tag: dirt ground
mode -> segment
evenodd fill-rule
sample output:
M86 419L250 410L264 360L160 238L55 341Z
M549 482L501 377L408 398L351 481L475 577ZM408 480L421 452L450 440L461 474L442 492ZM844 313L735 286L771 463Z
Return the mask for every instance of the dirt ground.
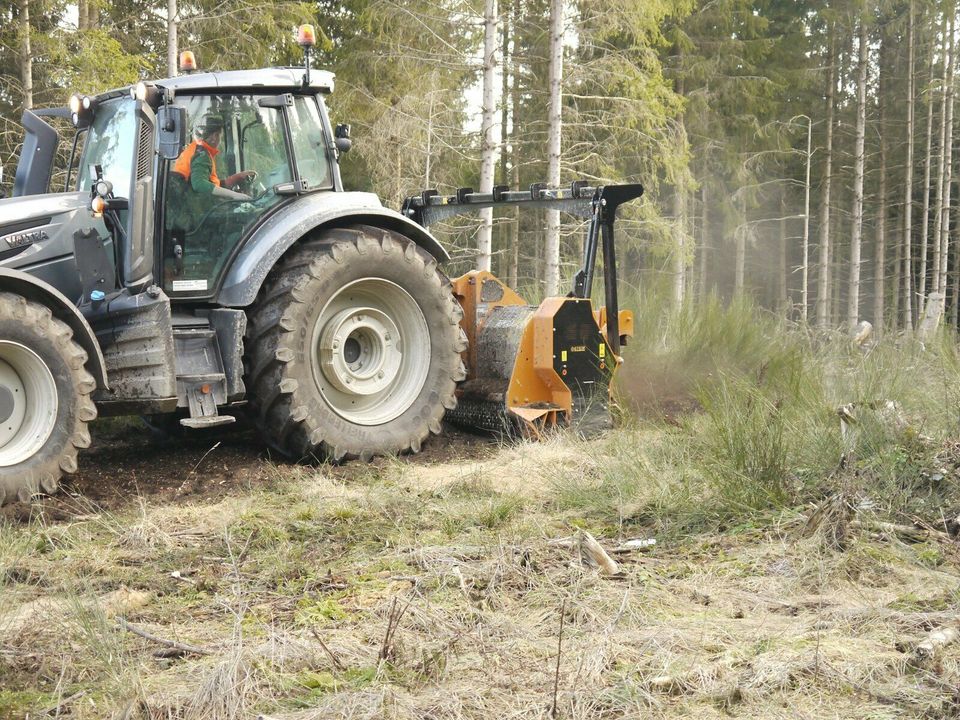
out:
M95 445L64 492L29 509L15 507L0 524L0 717L7 718L321 718L459 719L504 718L936 718L957 716L960 651L950 642L924 656L917 648L935 632L955 632L960 603L960 552L952 541L905 542L895 534L862 530L840 550L802 532L803 517L787 514L761 526L744 525L719 535L661 536L652 548L615 552L624 540L652 537L653 527L631 515L635 497L620 497L626 485L608 469L636 473L632 494L644 493L644 453L670 441L669 430L645 426L617 431L592 444L561 436L543 443L503 445L480 436L449 434L415 457L310 469L278 462L250 434L156 444L138 425L109 423L97 427ZM621 573L607 576L581 561L582 529L593 533L620 565ZM635 463L616 464L628 450Z
M93 427L91 448L79 454L79 473L64 479L61 493L28 505L16 504L0 508L0 516L15 521L26 521L43 513L47 520L66 520L75 512L77 497L104 510L122 509L136 499L167 503L209 501L255 489L269 488L271 483L298 466L278 456L257 439L255 431L245 428L190 434L174 439L150 430L136 418L99 421ZM497 441L489 436L464 432L448 425L441 436L432 438L417 455L404 458L403 462L426 465L453 459L468 460L496 452ZM334 477L346 479L382 466L387 460L380 458L369 463L352 462L324 468Z

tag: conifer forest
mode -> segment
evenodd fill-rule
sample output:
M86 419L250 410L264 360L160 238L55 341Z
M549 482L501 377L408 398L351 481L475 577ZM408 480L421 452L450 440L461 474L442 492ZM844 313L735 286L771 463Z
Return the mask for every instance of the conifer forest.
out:
M916 328L931 306L956 325L959 275L954 228L954 5L942 2L617 1L610 5L512 0L479 3L223 1L155 2L20 0L0 4L0 157L8 182L14 174L21 108L63 104L68 96L175 74L177 49L193 49L205 69L229 69L300 63L293 32L299 22L312 21L320 31L316 65L337 72L337 89L329 104L336 120L353 124L356 149L343 166L346 186L375 191L393 205L422 189L568 183L572 180L643 182L647 198L630 216L623 255L637 286L662 288L674 304L744 294L790 318L828 329L869 320L878 329ZM540 217L513 218L508 214L458 235L458 259L492 268L512 284L536 286L548 294L567 281L579 254L579 228Z

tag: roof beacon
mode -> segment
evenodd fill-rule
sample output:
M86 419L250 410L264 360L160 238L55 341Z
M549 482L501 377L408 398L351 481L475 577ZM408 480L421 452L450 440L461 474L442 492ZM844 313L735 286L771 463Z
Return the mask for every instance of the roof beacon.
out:
M189 50L185 50L179 54L179 68L182 73L191 73L197 70L197 64L195 54Z
M297 33L297 43L303 48L304 52L305 74L303 80L303 86L307 88L310 84L311 58L312 50L316 44L316 34L313 25L308 24L304 24L299 26Z

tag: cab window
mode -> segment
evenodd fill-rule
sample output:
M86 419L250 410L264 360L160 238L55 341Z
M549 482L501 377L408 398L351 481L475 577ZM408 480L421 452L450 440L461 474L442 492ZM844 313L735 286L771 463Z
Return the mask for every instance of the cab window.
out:
M315 97L297 96L290 112L291 133L300 179L305 181L307 189L329 188L333 183L330 162L319 109Z

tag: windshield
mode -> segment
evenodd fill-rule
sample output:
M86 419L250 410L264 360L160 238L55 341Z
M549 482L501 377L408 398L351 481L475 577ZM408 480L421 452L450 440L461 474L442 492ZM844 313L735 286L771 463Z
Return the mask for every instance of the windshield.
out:
M88 132L78 171L78 190L82 191L89 190L96 178L94 166L101 165L103 172L103 177L114 185L118 196L125 196L131 186L131 176L133 168L133 155L135 147L135 101L125 98L118 98L104 102L97 108L93 123Z

